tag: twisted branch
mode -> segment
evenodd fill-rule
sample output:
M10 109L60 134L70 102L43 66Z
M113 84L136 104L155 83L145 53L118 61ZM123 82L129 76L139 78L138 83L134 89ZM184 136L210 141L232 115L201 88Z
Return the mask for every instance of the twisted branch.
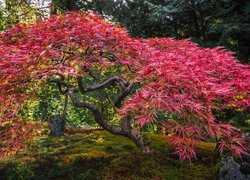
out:
M74 106L81 108L85 108L89 109L92 113L94 117L96 122L104 129L108 131L113 134L118 135L122 135L124 134L122 130L121 129L114 126L108 124L104 119L101 113L96 106L93 105L85 101L80 101L75 97L76 89L74 88L70 88L68 92L69 95Z

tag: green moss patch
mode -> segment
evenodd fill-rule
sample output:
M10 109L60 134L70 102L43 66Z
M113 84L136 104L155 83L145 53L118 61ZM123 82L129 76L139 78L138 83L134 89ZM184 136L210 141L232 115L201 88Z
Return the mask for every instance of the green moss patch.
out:
M49 137L45 134L34 137L28 140L24 149L14 156L5 158L0 160L0 179L64 179L153 179L214 179L219 166L218 162L213 156L214 148L214 144L210 143L205 143L205 148L197 148L200 158L191 163L187 162L180 163L177 157L172 155L172 148L170 144L166 143L165 136L146 133L144 134L147 138L155 152L151 154L141 154L139 149L129 139L122 136L115 136L105 131L99 130L94 131L69 133L63 137Z

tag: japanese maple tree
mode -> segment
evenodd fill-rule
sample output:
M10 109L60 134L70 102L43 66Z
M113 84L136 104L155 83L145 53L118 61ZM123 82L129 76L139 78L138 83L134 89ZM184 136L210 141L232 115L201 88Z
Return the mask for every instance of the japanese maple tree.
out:
M100 16L90 12L72 12L65 15L56 16L40 21L33 25L18 25L12 29L0 34L0 118L0 126L1 152L5 153L10 149L17 149L22 141L29 133L23 133L22 121L18 112L27 101L38 97L36 93L45 83L56 83L61 95L69 96L73 105L80 108L87 108L92 114L99 126L113 134L126 136L135 142L138 147L145 153L151 152L150 146L140 133L139 127L149 123L157 123L157 117L161 114L165 114L161 124L166 130L172 142L176 147L175 152L179 155L181 160L195 157L194 145L211 138L217 139L219 152L230 150L234 155L241 155L245 150L244 141L238 129L217 119L214 112L226 108L235 106L249 110L250 75L248 66L240 64L232 55L233 54L217 48L207 49L201 48L187 39L178 41L170 38L140 39L130 37L124 29L105 20ZM110 115L107 115L107 109L114 114L115 118L119 118L122 123L119 127L110 123ZM134 84L140 87L135 93ZM24 132L31 132L29 129Z

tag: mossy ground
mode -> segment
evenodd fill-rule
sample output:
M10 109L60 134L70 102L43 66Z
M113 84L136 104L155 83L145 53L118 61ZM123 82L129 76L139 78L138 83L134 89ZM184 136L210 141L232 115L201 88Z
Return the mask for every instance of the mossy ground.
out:
M205 143L203 148L197 148L198 152L198 159L192 162L184 162L180 163L177 157L172 154L172 149L171 145L167 143L164 136L147 133L145 134L155 151L154 153L145 155L140 153L139 149L127 138L120 136L115 136L105 131L99 130L94 131L72 132L62 137L48 137L46 134L29 139L25 148L15 155L0 160L0 179L37 179L84 179L88 180L97 179L127 179L131 180L136 179L179 179L215 179L216 174L219 166L218 160L213 156L215 145L212 143Z

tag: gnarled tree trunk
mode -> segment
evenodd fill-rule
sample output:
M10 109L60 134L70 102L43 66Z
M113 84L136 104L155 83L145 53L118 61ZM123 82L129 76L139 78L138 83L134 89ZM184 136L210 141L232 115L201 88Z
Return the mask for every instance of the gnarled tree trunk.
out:
M147 140L142 134L140 131L135 128L131 126L131 121L129 116L122 119L122 131L124 135L130 139L141 149L143 153L151 153L152 151Z
M120 128L109 124L97 106L93 105L86 101L80 101L77 97L76 93L80 91L83 94L100 89L105 88L112 84L117 83L121 86L122 92L118 95L116 100L113 103L116 108L120 108L122 103L125 98L130 92L132 88L132 83L127 82L123 79L116 76L111 77L98 85L86 87L84 87L80 78L77 79L78 85L77 89L74 85L64 81L64 77L62 75L58 75L62 78L58 79L50 79L50 83L51 82L57 83L59 90L60 94L68 94L74 106L81 108L89 109L92 113L96 122L97 122L99 126L106 130L115 135L121 135L126 137L130 139L141 149L143 153L148 153L152 152L152 151L148 143L139 130L131 126L131 119L129 116L122 118L121 126ZM62 86L67 88L63 90Z
M133 141L134 141L138 148L139 147L142 151L142 153L146 153L145 154L153 152L149 145L149 144L145 138L141 133L141 132L134 128L131 128L130 133L126 134L127 137Z
M104 118L98 109L94 106L86 102L79 102L74 95L75 90L74 89L70 89L69 92L72 102L76 107L88 108L92 113L94 117L96 122L105 130L106 130L112 134L125 136L126 137L130 139L135 143L137 147L141 149L143 153L151 153L152 151L148 143L143 136L140 131L133 127L131 125L130 117L126 117L122 119L122 123L121 125L122 127L120 128L110 125L104 120Z

